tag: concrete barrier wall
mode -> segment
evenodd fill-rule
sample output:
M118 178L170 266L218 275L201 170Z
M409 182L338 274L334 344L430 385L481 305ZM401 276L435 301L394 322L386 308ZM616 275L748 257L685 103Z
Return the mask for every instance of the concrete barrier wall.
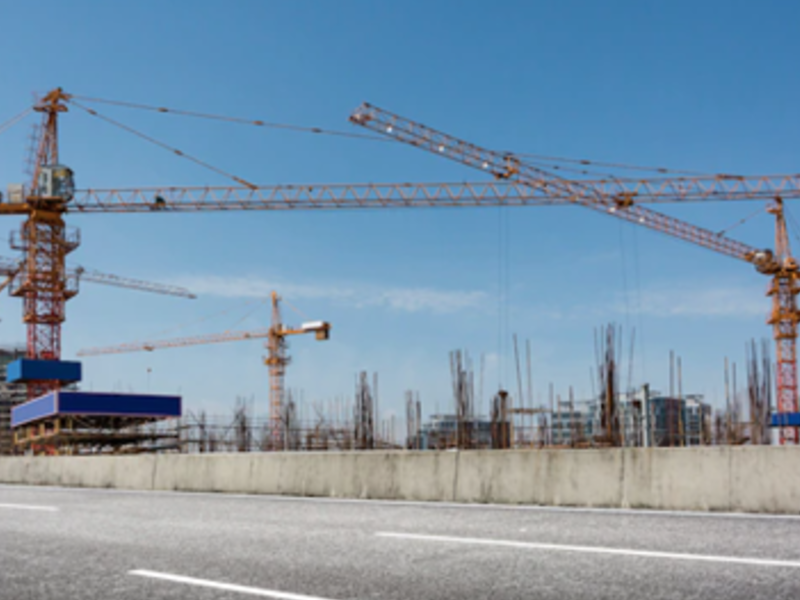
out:
M800 514L800 447L703 447L665 449L543 450L523 451L282 453L68 457L0 457L0 483L173 491L191 491L425 501L437 501L713 511L738 511Z
M731 494L730 477L730 447L667 448L648 452L624 452L624 477L622 493L622 505L634 508L673 509L678 506L685 510L718 511L736 510ZM772 448L752 447L747 449L758 453ZM800 459L800 453L795 454Z
M458 453L458 470L453 500L465 502L533 504L562 506L621 506L621 483L623 476L623 452L619 450L593 450L571 451L558 450L526 451L511 450L507 451L479 451Z

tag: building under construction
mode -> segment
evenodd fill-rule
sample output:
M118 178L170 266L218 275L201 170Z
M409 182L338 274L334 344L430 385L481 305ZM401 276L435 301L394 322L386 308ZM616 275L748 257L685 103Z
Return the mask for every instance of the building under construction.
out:
M232 415L226 416L190 412L179 421L181 451L191 453L220 452L363 450L403 448L397 432L398 423L393 415L380 420L378 397L378 376L374 373L371 379L366 372L360 372L356 378L353 398L340 398L327 402L304 402L288 390L281 412L280 428L276 436L271 417L257 417L253 401L237 398Z
M181 398L177 396L163 396L73 391L60 389L14 407L11 412L11 425L14 431L15 451L23 453L56 455L115 454L178 450L177 429L168 427L169 421L181 416Z
M27 400L27 388L24 384L7 383L6 378L6 372L8 364L24 356L26 349L19 347L13 348L0 348L0 455L12 454L13 445L13 436L11 426L11 408Z

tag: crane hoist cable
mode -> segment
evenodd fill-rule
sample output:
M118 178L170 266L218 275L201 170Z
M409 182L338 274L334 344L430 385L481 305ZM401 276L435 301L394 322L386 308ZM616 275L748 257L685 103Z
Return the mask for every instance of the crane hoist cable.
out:
M298 132L335 136L384 142L391 142L393 141L380 136L314 127L302 126L236 117L232 117L164 107L160 107L129 102L88 97L72 94L71 99L75 98L87 102L92 102L167 114L207 119L274 129L280 129Z
M174 154L197 164L211 171L228 178L242 185L251 189L256 189L256 185L216 167L182 151L156 139L133 128L99 113L93 109L84 106L70 99L68 103L83 110L89 114L132 134Z
M760 207L754 211L754 212L735 222L731 225L717 232L717 236L723 236L728 234L732 230L742 225L748 221L761 214L765 211L763 207Z
M309 317L300 310L290 303L282 296L281 298L281 302L301 317L306 320L311 320Z
M507 347L510 342L509 331L509 258L510 251L509 244L510 235L509 230L508 207L498 206L497 253L497 349L498 361L497 365L498 389L504 389L504 383L508 382L508 374Z
M236 310L246 307L255 303L262 303L266 301L261 297L253 299L249 299L245 303L236 305L201 317L197 319L180 324L154 333L149 335L147 339L152 339L199 324L229 313ZM143 340L135 340L131 343L139 343Z
M563 165L553 164L529 160L525 160L527 164L539 167L540 170L554 176L556 172L563 173L568 173L571 175L577 175L588 178L618 179L618 175L613 173L594 171L587 169L581 169ZM523 155L513 153L513 157L518 158ZM510 153L506 156L512 156Z
M543 171L549 172L552 176L556 173L566 173L572 176L578 175L577 182L582 178L587 179L599 179L622 182L636 180L630 176L620 176L620 174L615 172L602 171L598 169L577 168L563 164L551 164L546 162L533 160L525 158L526 164L539 167ZM637 169L643 172L653 173L650 168L645 167ZM517 153L512 155L518 159L523 158L524 155ZM713 177L713 175L703 174L697 174L700 176ZM682 172L678 172L683 176L689 176ZM635 167L630 168L635 169Z
M639 228L633 228L634 266L634 272L637 300L637 307L636 307L638 322L639 337L640 341L639 346L640 350L641 376L641 381L647 381L646 360L646 350L644 332L644 323L642 307L642 296L640 272L640 257L638 239Z
M608 168L613 168L636 171L653 172L663 174L675 174L701 176L711 176L712 174L698 171L679 169L673 169L640 165L583 159L577 159L529 153L514 152L513 155L549 162L554 162L570 164L578 164L584 166L594 166Z
M586 168L587 165L601 163L591 163L590 161L570 159L563 159L532 154L513 152L503 152L504 156L509 160L523 162L528 165L538 167L542 172L556 177L556 173L567 173L571 176L575 175L579 176L578 181L582 178L617 180L621 179L618 173L603 171L596 169ZM644 167L640 170L651 172L649 168ZM570 165L581 165L579 167ZM621 165L615 165L617 168Z
M620 263L622 274L623 291L625 303L625 325L627 329L631 329L630 321L631 309L630 292L628 284L628 271L627 256L625 238L625 227L628 223L619 220L619 246L621 258Z
M502 344L503 340L502 297L503 269L502 254L502 242L503 238L502 233L502 207L498 206L497 250L497 346L497 351L498 361L497 365L498 389L503 389L503 348Z
M270 301L270 297L264 297L253 309L249 311L232 325L224 331L227 332L232 330L254 314L257 311Z
M510 381L508 374L508 369L510 368L511 344L512 337L510 332L511 292L511 224L508 208L504 207L504 258L505 266L504 299L505 337L507 346L506 363L506 381Z
M116 100L105 99L76 95L72 95L70 99L74 104L74 99L153 112L228 122L233 123L300 132L328 135L385 142L394 141L384 137L316 127L303 126L252 119L219 115ZM542 161L548 164L540 164L544 169L578 174L586 176L601 175L608 178L618 177L617 173L599 173L590 169L579 169L566 165L580 165L584 167L604 167L664 174L703 175L707 176L711 174L697 171L672 169L584 159L576 159L529 153L506 153L509 155Z
M247 125L316 134L330 135L351 138L385 142L392 142L393 140L380 136L316 127L304 126L253 119L220 115L117 100L77 95L70 95L73 99L153 112L228 122ZM530 153L509 153L517 156L549 162L613 168L667 174L706 175L710 174L696 171L672 169L593 160L568 158ZM561 165L560 170L569 170Z
M4 133L10 129L19 122L21 121L31 113L33 112L33 107L30 107L16 115L8 120L0 124L0 134Z
M582 178L601 179L620 182L635 182L639 179L629 176L622 176L618 173L603 171L597 169L579 168L569 165L594 165L652 173L655 172L661 174L667 173L688 176L717 177L717 175L707 173L677 170L655 167L643 167L618 163L612 163L594 162L586 160L569 159L514 152L503 152L503 156L509 161L535 168L542 174L558 179L568 179L574 184L580 184ZM580 178L574 178L576 174Z

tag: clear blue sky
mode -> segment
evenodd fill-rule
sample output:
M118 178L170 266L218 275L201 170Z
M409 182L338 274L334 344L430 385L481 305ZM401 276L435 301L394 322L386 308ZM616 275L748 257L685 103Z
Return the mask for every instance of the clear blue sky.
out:
M2 4L0 122L29 105L32 93L60 86L76 94L346 130L348 114L366 100L491 148L713 172L776 173L798 171L800 85L796 76L798 5L787 1L715 2L621 0L604 2L350 1L44 2ZM582 397L589 395L594 327L613 320L638 330L634 381L666 389L669 348L684 357L684 390L722 401L724 356L743 362L744 341L767 334L765 280L737 261L580 209L532 208L519 210L440 210L308 213L232 213L84 216L69 219L82 230L83 243L72 262L122 275L191 284L203 297L193 302L84 284L81 296L69 302L63 356L71 359L79 348L157 337L157 333L230 308L231 313L176 332L190 335L227 329L248 313L243 304L275 287L309 317L330 320L334 328L330 343L294 338L287 384L318 400L352 394L354 373L362 369L380 372L382 406L400 413L404 389L420 390L426 412L450 407L449 349L487 354L485 397L498 383L513 384L507 337L498 348L498 249L507 246L509 332L532 340L536 396L543 396L551 380L563 395L571 383ZM475 180L482 174L404 146L266 130L110 108L104 112L243 178L261 183ZM267 375L257 342L85 359L85 382L94 389L147 389L147 368L151 368L150 392L183 392L189 408L225 414L236 395L253 396L266 409ZM62 160L75 169L79 187L224 184L226 180L82 114L70 112L62 121ZM720 230L754 211L754 205L667 207L669 213ZM21 180L29 122L0 136L0 184ZM19 300L1 298L0 341L24 340ZM759 215L731 234L757 246L772 245L771 220ZM237 324L244 329L267 324L267 308ZM19 225L6 218L0 236Z

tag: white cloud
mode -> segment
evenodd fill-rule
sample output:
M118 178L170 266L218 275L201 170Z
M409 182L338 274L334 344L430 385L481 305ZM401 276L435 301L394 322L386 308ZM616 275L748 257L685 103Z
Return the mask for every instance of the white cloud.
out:
M312 285L245 277L199 276L177 278L175 283L186 288L199 295L233 298L267 298L272 290L279 290L280 294L288 299L323 299L349 305L355 308L380 307L407 312L418 312L451 313L463 310L473 310L486 306L489 297L486 292L474 290L468 291L421 288L384 287L365 284L343 285Z
M499 364L500 359L500 355L496 352L489 352L484 354L485 365L488 367L493 367Z
M230 277L209 275L180 277L173 283L186 287L198 295L231 298L267 298L272 290L277 290L290 301L294 299L321 299L354 308L379 308L410 313L428 312L442 314L479 310L491 312L496 309L496 302L491 294L482 290L453 290L424 287L390 287L361 283L325 284L309 284L250 277ZM729 318L767 315L769 302L760 286L744 286L732 284L688 284L683 282L673 285L664 283L642 289L640 298L635 290L629 291L628 300L620 293L602 310L602 304L566 306L562 304L554 306L543 305L519 307L527 313L531 312L550 321L600 314L633 312L656 317L710 317Z
M394 288L381 291L377 289L358 294L357 307L384 306L394 309L410 312L416 312L428 310L435 312L448 313L462 310L479 308L486 304L487 293L479 291L450 291L420 288Z
M682 284L673 286L661 285L641 291L641 307L636 292L631 292L629 298L629 309L635 312L641 310L641 314L659 317L745 317L766 315L770 307L769 300L764 295L763 290L756 287L742 287L727 285L691 285ZM615 301L615 309L619 312L625 312L628 308L623 297Z

